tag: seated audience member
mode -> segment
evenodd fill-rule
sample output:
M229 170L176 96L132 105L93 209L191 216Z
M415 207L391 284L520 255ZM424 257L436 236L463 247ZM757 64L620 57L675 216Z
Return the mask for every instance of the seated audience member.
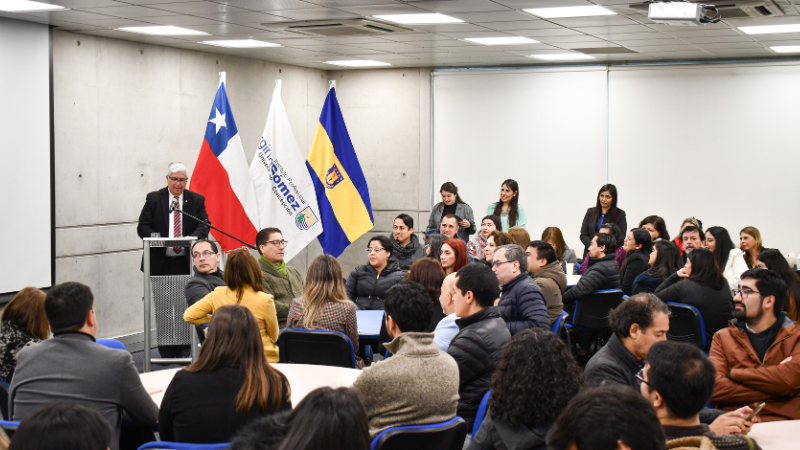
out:
M703 248L691 250L686 246L687 258L685 266L662 283L655 293L662 301L682 303L695 307L700 313L705 325L707 346L710 347L712 338L717 331L726 327L728 322L733 316L732 299L729 286L722 274L711 251Z
M480 402L485 393L490 387L490 382L503 347L510 339L510 333L497 307L492 306L500 291L497 276L484 265L472 264L461 269L456 275L453 297L459 331L450 343L447 353L455 359L459 367L459 390L458 415L465 419L471 431Z
M225 286L224 273L218 266L220 256L217 244L204 238L195 242L192 247L191 252L192 258L194 265L194 275L188 282L185 289L185 294L188 306L192 305L210 293L218 287ZM205 340L205 327L202 325L195 325L200 344Z
M427 238L426 249L427 257L436 261L440 262L441 251L441 247L443 243L449 239L449 237L445 235L441 234L433 234Z
M633 283L637 276L649 269L649 258L653 248L650 234L645 230L641 228L636 228L629 232L624 241L624 248L627 253L627 257L620 269L621 289L625 295L632 295Z
M263 285L261 273L256 259L245 249L231 251L228 255L225 273L226 287L219 287L190 307L184 313L184 320L195 325L209 323L212 315L219 307L226 305L238 304L250 309L257 321L263 344L265 355L270 362L277 363L279 359L277 341L279 328L272 295L263 292Z
M448 237L448 239L462 239L459 235L459 229L458 220L456 216L452 214L448 214L443 216L439 228L439 233L444 235Z
M650 233L652 242L655 242L659 240L664 240L669 241L670 237L664 219L656 215L650 215L641 220L639 224L639 228L643 228Z
M713 252L714 255L723 274L731 288L737 288L742 273L748 269L747 265L744 259L744 253L734 245L726 229L722 227L712 226L706 230L705 236L704 247Z
M345 287L348 298L356 304L361 310L378 310L383 309L383 299L388 289L405 278L405 274L400 268L396 261L391 260L392 252L392 246L389 238L382 236L376 236L370 239L366 250L369 262L363 265L357 266L351 273L347 280Z
M751 225L742 229L740 233L740 243L739 248L744 254L744 258L747 265L748 269L754 268L759 254L766 249L763 245L762 239L759 230Z
M439 301L442 310L445 316L437 325L434 331L434 341L439 349L446 352L453 338L458 333L459 328L456 322L458 318L455 313L455 306L453 298L455 289L456 274L454 273L447 276L443 281Z
M512 179L508 179L502 182L499 201L488 206L486 213L487 215L492 214L501 218L502 230L508 230L513 227L525 227L527 221L525 212L523 207L518 204L519 196L519 190L518 183Z
M486 242L490 234L495 231L503 231L500 218L494 215L488 215L482 219L480 232L476 234L474 238L467 243L468 253L473 259L484 259L484 247L486 246Z
M691 252L696 249L704 248L705 235L702 229L688 224L681 233L681 240L683 247L683 251L684 259Z
M561 230L557 227L548 227L542 232L541 240L550 244L556 250L556 258L561 264L565 273L567 272L567 263L575 264L578 261L574 250L568 247L563 237Z
M112 446L112 431L104 417L94 410L76 403L58 402L37 410L22 422L14 433L9 450L106 450Z
M551 332L542 328L518 332L505 347L492 379L492 392L490 396L486 415L467 450L515 449L546 450L546 436L552 424L567 404L584 386L584 378L580 368L563 342Z
M231 445L227 450L277 450L280 446L285 436L286 430L286 424L290 411L287 410L270 415L263 416L248 423L240 429L236 436L232 439Z
M446 274L454 273L469 263L467 255L466 246L460 239L453 239L451 238L443 243L441 249L440 262Z
M484 260L482 261L486 266L491 268L494 258L494 252L498 246L514 244L514 241L512 237L506 233L500 231L496 231L491 233L487 240L487 244L484 250Z
M407 214L400 214L394 219L392 236L390 237L393 251L392 254L402 270L409 270L412 264L416 261L425 256L425 250L423 245L419 242L419 238L414 233L414 222L412 217Z
M680 250L674 242L666 240L661 240L655 242L648 261L650 268L636 277L633 284L632 291L632 295L643 293L654 293L664 280L681 269L684 265L680 252Z
M303 278L299 271L295 268L287 265L284 259L285 250L288 242L283 239L282 232L276 228L264 228L256 235L256 243L261 256L258 260L263 281L263 288L264 292L272 295L280 328L284 328L286 324L286 319L293 300L302 294L303 286Z
M609 313L609 321L613 334L606 345L595 354L586 365L584 372L590 384L596 386L609 382L639 388L635 377L641 368L647 352L654 343L666 340L669 327L669 308L653 294L639 294L625 300L616 308Z
M762 421L788 420L800 420L800 328L781 311L786 298L786 284L778 275L771 271L760 269L751 269L742 274L740 284L734 295L735 315L728 328L719 331L714 337L709 356L716 369L716 386L710 402L726 410L736 409L743 404L767 402L760 415Z
M618 289L620 280L619 267L615 259L616 242L612 234L598 233L593 238L589 247L589 260L586 264L588 268L575 287L567 290L562 297L563 302L565 306L570 306L597 290Z
M562 295L567 289L567 279L561 264L556 258L556 252L552 245L542 240L537 240L527 244L526 254L528 265L528 270L533 279L540 288L545 296L548 316L551 324L562 314L563 308Z
M787 286L787 296L782 308L790 319L796 322L798 321L798 312L797 303L800 298L800 277L796 271L790 268L786 259L778 250L772 249L767 249L760 253L755 266L760 269L766 269L776 273L783 279Z
M655 343L650 349L647 354L645 367L637 376L642 394L653 406L668 440L667 448L699 448L701 441L708 440L715 448L726 449L754 450L760 448L754 441L739 433L747 433L753 423L745 419L753 410L749 407L740 408L738 421L728 425L737 433L719 436L700 420L700 413L711 398L715 383L715 370L713 365L701 350L690 344L667 341Z
M209 325L207 341L202 345L198 359L188 367L177 372L167 388L160 406L159 419L160 440L191 443L215 443L228 442L244 424L261 416L292 409L289 384L284 375L271 367L264 355L263 345L255 318L246 307L238 305L225 305L215 311Z
M546 300L540 288L527 272L527 257L523 249L515 244L499 246L494 254L493 270L497 276L501 289L501 297L497 306L512 335L524 329L536 328L538 327L550 329L550 323L547 313Z
M508 234L514 239L514 243L522 247L526 245L531 240L528 232L524 228L516 226L518 227L512 227L508 230Z
M674 241L678 246L683 256L684 250L682 239L683 232L687 226L695 226L698 230L702 230L702 221L693 217L689 217L683 221L678 234L674 240Z
M414 262L406 276L406 280L418 283L425 288L429 296L431 313L431 320L426 330L428 332L433 332L439 323L445 316L439 300L441 295L442 287L446 275L439 262L427 258L423 258Z
M430 300L427 292L420 284L405 281L397 284L388 291L385 303L385 320L388 333L392 341L384 345L392 353L391 357L365 368L353 384L353 388L363 403L369 421L370 437L374 439L380 432L391 427L445 422L456 416L459 382L459 368L451 356L439 350L433 340L433 334L426 332L430 319Z
M467 242L470 235L475 234L476 230L472 208L462 200L458 194L458 188L451 182L445 182L439 190L443 201L434 206L429 217L428 225L425 234L429 236L441 229L440 226L444 217L449 215L457 219L456 228L459 238ZM456 237L452 235L447 235L451 238Z
M613 224L607 224L601 225L599 233L608 234L613 235L615 244L614 257L617 264L617 271L622 266L627 255L627 253L622 245L624 238L618 226L612 223ZM581 265L580 274L583 275L588 269L590 255L588 249Z
M294 300L287 319L287 328L299 328L329 330L342 332L348 336L353 346L354 352L358 352L359 346L357 321L355 304L347 299L344 288L341 267L337 260L331 255L319 255L308 268L303 296ZM362 367L363 361L356 356L357 367Z
M610 385L582 391L573 398L559 416L550 431L547 442L549 450L664 450L666 441L663 429L652 407L641 394L627 387Z
M49 334L49 326L45 310L45 293L39 289L32 287L25 287L16 294L3 310L1 319L3 324L0 328L0 380L6 383L10 383L15 370L19 351L24 348L40 342L48 338Z
M365 409L354 390L349 388L332 389L326 386L310 392L295 408L288 417L286 425L286 435L278 450L314 450L318 449L335 450L368 450L370 446L369 427Z
M24 422L38 409L64 400L84 405L99 412L112 429L110 448L114 450L120 448L121 415L137 426L152 427L158 421L158 407L143 387L130 353L95 344L97 322L93 307L93 296L88 286L72 281L51 287L45 299L45 311L54 337L36 345L25 348L19 353L18 364L9 389L9 413L11 420Z

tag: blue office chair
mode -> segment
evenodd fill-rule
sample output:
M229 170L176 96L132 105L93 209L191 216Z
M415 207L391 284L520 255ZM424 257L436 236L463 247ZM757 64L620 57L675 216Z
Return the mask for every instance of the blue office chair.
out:
M99 344L109 348L122 350L127 351L126 347L119 340L113 339L98 339L95 341Z
M483 421L485 417L488 406L488 401L492 391L490 388L484 395L479 405L472 431L471 435L471 439L473 439Z
M5 432L8 437L12 438L14 433L20 425L20 422L12 421L0 420L0 426Z
M563 332L564 328L564 323L566 319L569 315L565 310L561 314L551 326L552 332L560 337Z
M691 343L708 352L705 324L701 313L693 306L681 303L669 302L666 304L670 307L669 330L667 333L667 339L673 341Z
M231 443L201 444L184 443L164 441L152 441L144 444L137 449L139 450L154 449L177 450L223 450L230 447Z
M324 330L312 330L301 328L288 328L281 331L277 343L279 350L279 362L301 364L325 365L352 368L356 367L355 354L352 343L347 335L338 331Z
M371 444L371 450L405 450L409 449L420 450L458 450L462 449L467 431L467 424L461 417L457 416L446 422L433 424L393 427L383 431L375 437Z
M586 297L575 303L572 320L566 324L567 328L582 330L600 330L609 328L608 316L610 311L618 306L623 300L623 292L619 289L611 289L609 290L599 290L592 293Z

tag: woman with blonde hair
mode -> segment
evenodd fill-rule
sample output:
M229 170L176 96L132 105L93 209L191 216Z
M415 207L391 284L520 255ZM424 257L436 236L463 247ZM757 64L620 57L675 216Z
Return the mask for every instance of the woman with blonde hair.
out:
M546 242L553 246L556 252L556 258L561 264L564 271L566 272L567 267L567 263L573 264L577 263L577 257L575 251L569 248L564 239L561 230L557 227L546 227L542 234L541 240Z
M740 232L740 250L744 252L744 258L748 268L749 269L755 268L759 254L763 251L767 249L763 247L762 237L758 229L751 226L746 226Z
M511 227L508 231L508 233L514 240L516 244L523 248L527 248L527 244L532 241L529 234L525 229L521 227Z
M192 443L207 443L230 442L234 435L247 423L259 417L292 409L289 384L285 376L270 365L265 356L259 328L254 315L244 306L232 304L219 307L212 316L207 337L203 344L197 361L186 368L176 373L165 393L160 406L159 419L159 432L162 440Z
M299 328L329 330L341 332L349 337L353 346L354 352L358 353L359 343L355 304L347 298L343 281L341 266L332 255L321 255L312 262L308 269L304 291L302 297L294 299L287 318L287 328ZM356 356L356 363L358 368L363 367L363 361Z
M45 293L39 289L32 287L27 287L20 290L5 307L0 318L2 322L0 329L0 379L6 383L10 383L17 363L17 355L22 348L32 345L48 338L49 334L49 326L44 307Z
M252 312L256 319L264 348L264 352L269 362L276 363L280 360L276 343L279 329L275 305L273 296L264 292L260 267L256 259L246 250L240 249L229 253L224 272L225 286L218 287L202 299L190 306L184 313L184 320L195 325L201 325L209 322L214 311L225 305L238 304L247 308Z

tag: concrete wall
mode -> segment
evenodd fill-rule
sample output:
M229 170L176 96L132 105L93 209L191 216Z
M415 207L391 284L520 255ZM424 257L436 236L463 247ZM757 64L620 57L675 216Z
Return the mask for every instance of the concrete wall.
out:
M406 211L418 220L417 231L424 231L430 205L430 75L427 69L408 69L329 72L224 55L198 52L64 32L55 30L53 40L56 167L56 282L81 281L93 288L101 338L142 331L142 276L139 270L142 243L134 230L147 192L165 187L165 168L170 161L184 161L191 172L196 161L220 71L227 72L228 93L248 160L252 157L267 116L275 79L283 79L282 94L300 149L309 149L330 79L336 79L339 102L370 187L376 227L339 257L346 274L367 260L363 252L369 235L390 232L394 215ZM309 261L322 252L316 241L289 263L305 272Z

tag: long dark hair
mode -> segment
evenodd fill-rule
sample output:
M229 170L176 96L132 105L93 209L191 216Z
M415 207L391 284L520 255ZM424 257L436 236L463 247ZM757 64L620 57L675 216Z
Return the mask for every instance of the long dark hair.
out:
M197 361L184 369L188 372L209 372L219 368L228 366L239 367L244 379L236 399L236 411L248 412L254 404L263 412L271 406L278 408L283 397L283 385L278 371L271 367L266 358L260 333L255 317L246 307L239 305L226 305L214 310L208 329L208 335L202 346ZM288 391L285 396L289 398Z
M652 224L654 228L659 234L659 239L670 240L670 236L667 230L666 224L663 218L659 216L655 215L649 215L640 221L639 226L641 228L646 224Z
M606 222L616 223L619 217L619 211L617 207L618 198L616 186L612 184L607 184L602 186L598 192L596 199L596 205L593 209L593 214L592 223L596 223L602 214L602 206L599 199L599 195L603 192L608 191L612 197L612 202L608 212L606 215Z
M450 238L446 235L440 234L431 234L427 239L427 245L430 250L430 255L429 253L428 258L438 261L440 261L441 249L442 244Z
M248 286L257 292L263 292L263 284L261 272L259 265L255 258L246 249L240 249L229 252L225 268L224 280L228 288L235 292L237 297L237 303L240 302L244 294L244 288Z
M653 247L652 237L648 231L642 228L635 228L630 231L633 235L636 245L641 245L641 248L637 249L627 254L629 256L635 253L644 255L645 259L648 259ZM620 270L623 272L631 258L626 258Z
M691 274L688 279L708 286L715 290L719 290L727 284L725 279L714 255L710 250L703 248L697 248L688 253L688 259L692 265Z
M608 229L611 233L605 233L612 235L614 238L616 243L615 248L620 247L624 245L624 238L621 230L616 223L605 223L600 226L600 231L604 228Z
M648 276L665 279L678 271L684 265L682 261L680 250L676 243L672 241L659 240L654 243L657 254L653 267L647 271Z
M454 194L456 198L456 203L465 203L459 195L457 186L451 182L446 182L442 184L440 190L440 194L445 191ZM439 201L438 205L442 205L444 203Z
M511 427L533 427L552 423L567 404L584 386L584 377L581 369L562 341L554 334L545 329L528 329L517 333L505 347L492 378L492 393L489 400L489 406L492 417Z
M721 268L726 267L731 250L736 248L732 241L728 232L725 228L717 226L712 226L707 229L706 232L711 234L714 238L715 242L715 248L713 253L717 260L719 265Z
M288 432L278 450L368 450L370 446L368 421L365 409L357 394L350 388L331 389L327 386L312 391L296 406L287 419Z
M506 186L510 189L515 192L515 194L509 203L508 220L509 218L509 228L515 226L518 218L518 210L519 190L518 183L512 179L506 179L500 186ZM502 213L503 201L499 199L495 207L493 214L496 216L500 217Z
M768 270L772 271L779 275L786 283L788 293L787 300L784 304L783 310L788 312L795 309L796 304L800 299L800 277L797 272L791 269L783 255L777 249L768 249L763 251L758 255L757 260L762 262L766 265ZM792 318L793 321L798 318Z
M412 264L406 276L406 281L413 281L418 283L424 287L430 296L434 306L439 306L439 300L442 284L446 276L440 262L427 258L420 258Z

